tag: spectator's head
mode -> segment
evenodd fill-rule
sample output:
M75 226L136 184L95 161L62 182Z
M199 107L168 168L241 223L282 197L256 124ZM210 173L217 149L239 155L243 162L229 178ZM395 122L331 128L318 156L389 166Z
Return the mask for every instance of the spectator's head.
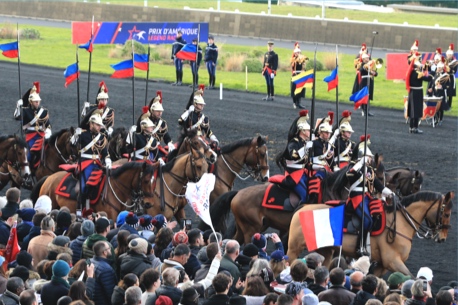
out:
M125 222L126 216L130 213L127 211L121 211L118 215L116 222L116 225L118 228L122 226Z
M152 229L153 227L152 221L153 217L149 215L148 214L141 216L139 219L139 230L146 231L148 231Z
M105 236L107 235L110 229L110 223L108 219L104 217L100 217L96 220L95 225L95 232L98 234Z
M140 285L144 287L147 291L155 290L159 287L161 283L160 279L160 275L158 271L151 268L147 269L141 274L140 279Z
M129 242L129 249L134 252L138 254L142 254L146 255L147 253L148 242L145 239L141 238L136 238Z
M18 267L14 268L10 274L10 277L18 277L22 279L25 285L25 287L30 275L29 272L29 271L26 267L22 266L16 266Z
M72 300L80 300L85 301L89 300L89 299L86 294L86 286L84 282L82 281L76 281L70 286L69 295Z
M142 292L140 288L136 286L131 286L133 287L129 287L125 292L125 304L128 305L136 305L141 304Z
M440 290L436 295L436 305L451 305L453 302L453 297L451 293L449 291L445 290Z
M217 294L227 294L228 291L230 287L231 282L231 278L225 274L223 273L218 273L213 279L212 284Z
M8 291L18 296L20 296L20 295L25 289L24 281L21 278L13 276L14 277L10 277L7 281L6 287L7 291Z
M318 305L319 301L317 295L316 295L312 293L307 293L309 294L305 294L302 298L302 305Z
M82 223L80 222L75 222L77 221L71 223L71 224L66 234L70 239L71 241L76 239L77 237L81 235L81 231ZM73 214L71 214L72 219L73 222L73 215L75 215L75 219L77 215Z
M277 303L278 295L275 293L268 293L265 297L263 301L263 305L275 305L276 301Z
M433 274L432 270L428 267L421 267L418 272L417 275L417 279L426 279L431 286L433 278Z
M163 285L172 287L176 287L179 282L179 277L180 275L178 270L174 268L166 268L162 273L162 281Z
M283 294L278 297L276 305L292 305L294 300L291 296L286 294Z
M166 228L161 228L157 234L155 242L157 242L156 243L155 247L161 250L159 252L166 248L170 243L172 241L174 233L173 232L170 228L164 227Z
M350 280L351 288L354 289L361 290L362 288L362 281L364 277L364 274L360 271L354 271L350 276Z
M54 220L49 216L47 216L43 218L41 222L41 230L54 231L55 227L55 225Z
M66 236L58 235L60 236L57 236L53 239L52 244L59 247L68 247L70 242L70 239Z
M218 245L215 241L215 243L210 243L206 248L206 253L208 261L213 261L214 257L218 254L219 250Z
M16 261L18 265L19 266L23 266L30 270L33 270L32 263L32 256L27 251L23 250L19 252L16 257Z
M60 210L57 215L57 223L56 227L64 229L68 229L71 224L71 220L72 221L70 213L64 210Z
M33 209L33 204L32 200L28 199L25 199L21 201L19 205L19 209L21 210L26 209Z
M321 255L315 252L311 252L305 257L307 265L309 269L314 269L317 267L321 266L324 260L324 257Z
M260 259L262 258L256 260L252 260L250 265L251 267L247 274L247 277L254 276L258 276L263 269L269 267L269 262L265 259Z
M204 245L204 242L202 232L198 229L191 229L191 230L187 232L188 240L189 245L199 247Z
M137 229L139 224L139 220L136 214L132 212L129 212L126 217L125 219L125 223L135 229Z
M51 280L53 274L52 269L53 266L56 261L54 260L50 260L46 262L44 267L44 271L47 280Z
M87 263L86 259L81 259L77 261L70 271L68 276L70 277L68 278L78 279L84 271L83 281L85 282L87 278L87 273L86 271L87 267Z
M209 238L213 231L214 230L209 229L205 231L204 230L203 235L204 242L207 246L210 243Z
M424 293L423 284L424 279L418 279L413 283L411 288L412 298L419 300L423 300L425 298L426 294Z
M295 282L291 282L286 286L285 293L286 294L293 298L294 302L295 300L297 304L301 304L298 302L301 302L304 292L303 291L303 285L302 287L301 283Z
M25 208L17 211L18 216L24 221L30 222L31 220L32 222L33 217L36 213L36 211L32 208Z
M135 286L139 286L139 280L136 274L132 273L128 273L119 281L118 286L125 290L130 287Z
M269 291L265 285L262 278L259 276L250 276L246 278L245 287L242 293L242 295L253 296L265 296Z
M196 290L192 287L190 287L183 290L182 296L180 300L180 304L185 305L198 305L199 295Z
M401 304L401 297L399 293L394 292L389 294L384 298L384 302L383 303L385 304L389 302L393 302L399 304ZM449 303L448 305L450 305Z
M105 258L111 256L111 248L109 244L105 241L101 240L102 241L97 241L93 246L93 251L95 255L95 256Z
M288 266L287 263L288 256L284 255L283 251L279 250L275 250L277 251L272 252L270 261L269 262L270 267L272 270L275 278Z
M188 236L184 231L180 231L176 233L175 233L173 237L172 242L173 246L176 246L180 244L187 244L188 242Z
M401 289L401 293L404 297L408 299L412 298L411 288L414 282L414 280L408 280L404 282Z
M327 284L329 280L329 276L330 274L328 270L325 266L320 266L316 268L314 272L314 279L316 284L322 285L322 286Z
M253 259L257 259L259 254L259 250L258 249L254 244L250 243L246 245L243 250L243 255L247 256Z
M215 233L214 232L210 234L209 239L209 243L217 242L221 244L220 245L222 244L222 234L218 232L217 231L215 236Z
M63 296L57 301L57 305L70 305L70 304L74 302L72 302L72 298L68 296ZM76 300L78 301L74 301L77 302L83 302L79 300ZM75 303L74 305L76 305Z
M164 295L160 295L157 299L155 303L155 305L173 305L173 304L172 300L168 297Z
M290 271L290 273L292 280L298 282L302 282L306 280L308 271L308 268L306 264L303 260L297 259L291 264Z
M378 299L383 299L387 295L388 289L387 283L386 283L384 279L380 278L377 278L377 288L375 293L374 294L377 298Z
M37 300L35 295L35 291L32 289L29 289L22 291L19 297L19 304L22 305L38 305Z
M87 237L93 234L95 230L95 227L93 221L89 220L84 220L81 226L81 232L82 236Z
M52 208L52 201L49 196L45 195L41 195L37 200L35 204L35 210L40 213L44 213L47 215L51 212Z
M389 289L392 290L399 289L401 288L403 283L411 278L410 277L403 274L400 272L394 272L389 276L387 281L389 286Z
M358 259L358 260L353 262L351 266L356 271L360 271L365 275L368 273L370 265L369 257L367 256L363 256Z
M334 286L340 286L344 285L345 281L345 275L344 271L340 268L334 268L330 273L329 277L330 279L331 284Z
M160 214L158 214L152 219L152 223L153 225L156 229L158 231L167 226L167 220L164 215Z
M10 187L6 192L6 197L7 201L12 202L19 203L20 195L20 191L19 189L15 187Z
M330 271L335 268L338 267L342 268L344 270L348 269L348 265L346 259L342 257L336 257L331 260L331 263L329 267L329 271Z
M38 212L33 216L32 221L33 225L38 227L41 226L41 223L44 217L46 217L46 214L44 213L40 213Z
M237 256L238 257L240 250L240 246L237 240L231 240L227 242L225 249L225 253L234 260Z
M370 299L364 304L367 305L383 305L381 301L377 299Z
M61 278L67 278L68 274L70 271L70 267L67 262L66 262L62 260L57 260L54 264L52 268L52 270L53 276Z
M367 275L362 281L362 290L366 292L371 294L375 294L377 289L378 281L376 276L372 275Z
M182 265L185 265L188 260L190 253L190 248L185 244L179 244L174 248L172 259L178 262Z
M251 239L251 243L252 243L260 250L265 251L267 246L267 240L265 236L263 234L259 233L255 233L252 237Z

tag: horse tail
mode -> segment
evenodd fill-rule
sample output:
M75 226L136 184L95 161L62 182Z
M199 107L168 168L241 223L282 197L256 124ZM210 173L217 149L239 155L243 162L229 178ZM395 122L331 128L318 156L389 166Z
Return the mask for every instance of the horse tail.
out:
M34 204L36 202L40 195L40 192L41 188L45 181L49 176L45 176L39 180L33 187L31 191L30 198Z
M225 228L225 221L229 215L232 200L239 191L231 191L227 192L216 199L214 203L211 204L210 211L210 216L213 224L216 231L224 231L223 228ZM211 228L201 220L198 226L200 230L204 231Z

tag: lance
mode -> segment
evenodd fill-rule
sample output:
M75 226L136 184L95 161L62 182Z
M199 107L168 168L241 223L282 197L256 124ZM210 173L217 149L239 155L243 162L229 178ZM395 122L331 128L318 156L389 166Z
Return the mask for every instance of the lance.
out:
M20 48L19 33L18 22L17 24L17 33L18 51L18 81L19 99L23 98L22 97L21 81L20 64ZM21 137L23 137L24 136L23 132L23 108L21 105L20 110L20 127Z
M149 64L150 56L150 45L148 42L148 60L147 69L146 80L146 84L145 101L145 106L147 105L148 95L148 86L149 76L150 68Z
M133 66L132 81L132 125L136 124L135 123L135 69ZM133 64L134 62L134 39L132 38L131 42L132 48L132 52L131 52Z
M195 92L196 88L195 89L198 75L198 55L200 39L200 24L198 24L197 42L196 47L196 59L195 59L193 72L195 75L195 77L193 79L192 92Z
M314 68L313 75L314 73L313 81L312 94L310 122L311 122L310 127L310 132L311 140L315 139L314 138L315 126L314 119L315 121L315 97L316 69L316 60L317 44L315 44L314 59L314 63L313 70ZM309 154L309 166L310 164L309 176L312 177L313 171L313 146Z
M338 89L339 87L337 82L336 89L336 118L337 126L338 130L340 128L339 123L339 104L338 93ZM337 144L337 165L340 169L340 145ZM338 45L336 45L336 62L337 78L338 76Z
M79 113L80 105L80 89L79 72L79 56L78 49L79 47L77 43L76 48L76 63L78 68L77 79L77 112L78 122L78 126L80 126L80 121L81 117Z
M87 92L87 94L86 101L89 102L90 86L91 69L92 61L92 50L89 55L89 60L88 75ZM93 43L92 41L94 33L94 15L92 18L91 33L90 44ZM79 93L79 90L78 91Z

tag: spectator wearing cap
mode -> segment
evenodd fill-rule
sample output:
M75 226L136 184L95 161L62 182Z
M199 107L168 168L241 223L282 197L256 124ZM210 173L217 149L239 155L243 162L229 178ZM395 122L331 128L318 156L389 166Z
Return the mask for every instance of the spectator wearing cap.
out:
M146 256L147 253L148 243L145 239L139 237L132 240L128 243L129 250L123 258L120 267L120 277L123 278L126 274L131 273L135 274L139 278L143 271L149 268L152 268L152 264L150 260Z
M357 293L355 297L351 303L351 305L365 305L367 301L372 299L376 299L375 295L377 291L378 280L376 279L378 278L373 275L367 275L362 281L362 290ZM331 282L332 284L332 279Z
M55 234L58 235L65 235L69 228L72 222L72 219L70 213L65 210L60 210L57 215L56 220L56 225Z
M40 235L41 231L41 222L46 215L45 213L41 213L37 212L33 217L32 219L32 223L33 225L29 232L23 239L22 243L19 243L21 249L26 250L28 249L28 247L30 240L39 235Z
M52 260L56 260L58 255L61 253L67 253L71 256L73 253L71 249L69 247L70 243L70 239L66 236L56 236L53 240L48 246L48 254L47 259Z
M52 201L49 196L45 195L41 195L37 200L34 207L37 212L40 213L45 213L47 216L52 210Z
M216 293L210 297L207 301L202 304L207 305L213 305L228 304L229 302L229 298L228 293L230 288L231 282L231 278L228 276L222 273L218 273L214 278L212 282L212 285L215 290Z
M275 250L275 251L271 253L271 258L269 262L270 267L273 272L274 278L277 279L282 271L286 269L289 265L288 261L287 263L288 257L280 250Z
M233 288L236 288L237 283L240 279L241 273L237 266L235 262L240 253L240 247L239 243L235 240L230 240L226 245L225 249L225 253L222 259L220 264L221 268L227 270L231 275L233 279L233 283L232 284Z
M270 260L270 256L266 254L267 243L267 239L265 235L259 233L255 233L251 239L251 243L252 243L258 247L258 254L260 258L264 258L265 259ZM276 250L281 250L284 254L284 248L281 241L279 237L276 233L270 233L272 234L268 235L270 239L274 242L274 245Z
M180 273L177 269L173 268L168 268L162 271L162 285L156 290L156 294L158 299L155 304L158 304L158 301L161 296L165 296L169 297L172 301L174 305L178 305L180 300L182 296L182 292L177 286L179 282ZM152 303L147 302L148 305Z
M10 217L14 216L17 212L19 209L20 194L21 194L19 189L15 187L11 187L13 188L9 188L6 192L6 196L7 202L5 206L1 209L1 218L5 221Z
M61 260L57 260L53 265L52 270L52 277L50 282L44 285L41 291L41 298L43 305L52 305L56 304L60 297L68 295L70 286L67 280L70 267L66 262Z
M72 264L75 265L81 257L82 255L82 249L83 245L86 240L90 235L94 234L94 225L93 221L89 220L84 220L81 226L81 235L78 236L75 240L71 241L70 245L70 249L71 249L73 253L72 256Z
M17 225L17 232L18 242L21 247L24 237L28 235L33 225L32 219L36 212L33 208L26 208L24 209L19 209L17 213L19 217L20 217L22 221L21 223Z
M28 285L29 275L29 271L26 267L22 266L18 266L18 267L9 270L9 277L17 277L21 278L24 283L24 285L26 288L30 287Z
M200 269L201 265L200 261L198 260L197 255L201 248L204 244L202 233L199 229L191 229L187 234L190 251L190 255L186 264L184 265L186 273L189 275L191 280L193 280L195 275L196 271Z
M304 296L302 298L302 305L318 305L319 303L319 301L317 295L313 293L307 293L309 294L304 294Z
M139 221L139 225L138 232L139 230L139 235L147 240L152 236L154 236L154 231L153 233L154 227L152 221L153 218L149 215L144 215L140 217Z
M169 268L173 268L179 270L183 270L184 272L184 266L186 263L190 254L190 250L188 246L185 244L180 244L175 247L173 252L172 253L172 257L169 259L165 259L162 265L162 271L163 271Z
M407 305L424 305L427 303L427 299L432 297L430 287L430 285L427 285L427 287L426 291L424 290L423 283L423 279L417 279L412 285L411 290L412 298L406 300L404 304Z
M166 249L165 248L161 254L161 257L162 261L171 257L171 255L175 247L180 244L187 244L189 239L185 231L180 231L174 234L171 242Z
M404 282L412 278L409 277L411 276L407 276L403 274L400 272L393 272L388 278L387 282L389 287L390 293L395 292L399 294L401 294L401 289Z
M49 216L47 216L42 219L41 224L41 231L40 235L33 238L30 242L27 251L32 255L33 259L33 265L35 269L38 263L46 258L49 254L48 245L53 241L56 236L54 233L55 225L54 220Z
M98 240L93 246L94 253L94 257L90 260L92 265L94 263L94 275L95 283L92 300L98 305L111 305L111 297L113 293L114 288L116 285L116 275L114 270L111 266L110 256L112 258L112 247L107 240ZM101 219L99 218L97 221Z
M127 215L130 212L124 210L119 213L116 220L116 224L115 228L109 230L111 231L107 234L107 238L109 241L113 241L113 238L117 235L120 230L120 227L125 223L125 219Z
M360 271L354 271L350 276L350 283L351 287L350 291L356 294L357 293L361 290L362 290L362 281L364 277L364 274Z
M305 256L306 264L307 262L308 272L306 281L309 285L314 283L314 272L317 267L321 266L324 260L323 256L315 252L312 252Z
M18 305L19 303L19 297L20 295L25 289L24 283L22 279L18 277L10 277L7 282L6 290L2 296L0 297L0 301L5 305Z
M132 212L130 212L126 215L125 222L119 229L122 230L126 230L130 232L132 234L137 234L138 236L138 231L137 229L139 225L139 220L138 216L134 213Z
M323 291L327 290L329 279L330 274L326 266L318 266L314 271L314 283L312 283L307 287L316 295L317 295Z
M423 279L427 280L429 285L431 286L433 281L433 274L432 270L428 267L421 267L417 273L417 279Z
M112 266L116 266L115 263L115 255L113 246L109 242L106 237L110 229L110 224L108 219L104 217L99 217L95 223L95 233L89 236L83 244L82 251L82 258L89 259L93 257L95 252L93 251L93 247L96 242L101 241L106 241L111 248L109 260L111 261Z
M360 271L365 275L367 275L369 270L370 265L370 261L368 256L363 256L358 259L359 260L354 261L351 265L353 271L350 272L350 274L355 271Z
M250 270L253 263L258 257L258 249L254 244L250 243L246 245L245 246L242 252L237 256L235 262L239 265L239 269L241 274L241 279L244 280Z
M303 284L302 286L301 283L296 282L292 282L287 285L285 290L285 294L288 295L293 298L293 302L290 304L295 305L301 305L302 303L302 298L304 294L303 288Z
M318 298L320 302L325 300L333 305L346 305L351 304L355 297L355 294L349 291L344 287L345 281L345 275L344 271L340 268L334 268L329 274L329 279L332 285L328 290L323 291L318 294Z
M412 295L411 290L412 286L415 281L413 280L408 280L404 282L401 289L401 298L403 302L402 302L403 304L405 300L408 299L412 298Z

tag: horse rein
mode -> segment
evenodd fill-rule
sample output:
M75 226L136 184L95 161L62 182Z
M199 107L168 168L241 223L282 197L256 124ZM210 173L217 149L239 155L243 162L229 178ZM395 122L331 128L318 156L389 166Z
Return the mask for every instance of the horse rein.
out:
M64 161L65 164L69 164L69 162L71 157L70 155L68 159L67 160L59 149L57 145L57 143L59 139L58 135L54 143L54 147L62 161ZM70 141L70 137L67 141L68 142Z

